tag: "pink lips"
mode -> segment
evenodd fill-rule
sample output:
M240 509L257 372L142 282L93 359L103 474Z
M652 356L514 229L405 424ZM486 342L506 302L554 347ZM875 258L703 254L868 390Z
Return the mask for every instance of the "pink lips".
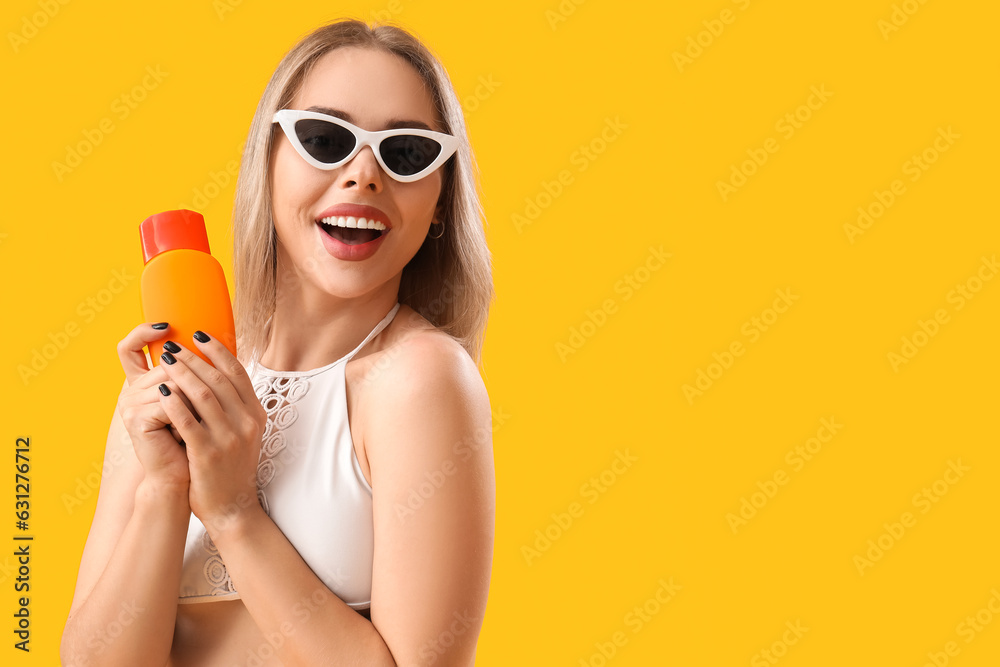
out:
M327 209L320 214L316 221L318 227L322 227L320 220L333 216L349 216L382 222L386 227L379 237L366 243L354 245L345 244L319 229L321 240L328 253L337 258L348 261L358 261L366 259L374 254L391 230L392 225L387 215L379 209L371 206L355 204L338 204Z

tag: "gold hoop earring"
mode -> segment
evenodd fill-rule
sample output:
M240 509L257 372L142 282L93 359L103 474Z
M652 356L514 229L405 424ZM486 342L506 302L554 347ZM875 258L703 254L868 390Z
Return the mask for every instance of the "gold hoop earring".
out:
M428 234L428 237L434 239L439 239L443 236L445 227L443 223L434 223L438 226L439 226L441 231L439 235L435 236Z

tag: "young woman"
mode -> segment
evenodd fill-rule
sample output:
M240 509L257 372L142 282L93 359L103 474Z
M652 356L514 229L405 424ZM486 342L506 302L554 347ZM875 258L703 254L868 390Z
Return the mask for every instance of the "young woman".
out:
M127 377L111 425L100 492L61 646L63 665L79 665L472 665L487 600L492 561L495 495L489 399L477 366L493 288L473 162L459 102L443 67L417 39L397 28L343 20L313 31L286 55L268 83L253 118L239 174L234 211L236 313L239 361L207 331L171 343L158 366L148 368L142 347L171 333L169 323L141 324L117 348ZM204 363L192 350L200 349L213 363Z

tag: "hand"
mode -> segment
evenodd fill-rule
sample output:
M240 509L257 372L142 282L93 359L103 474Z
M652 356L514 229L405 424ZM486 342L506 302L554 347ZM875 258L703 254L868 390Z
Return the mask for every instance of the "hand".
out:
M186 487L189 483L188 461L183 447L179 443L182 437L168 430L170 422L160 401L161 393L158 387L164 383L171 391L175 386L160 366L149 369L142 349L144 345L163 337L165 330L154 330L151 324L147 323L135 328L118 344L117 351L126 376L127 387L122 390L116 408L131 439L135 453L144 470L146 481L178 487Z
M190 473L189 499L192 512L199 518L213 537L247 514L261 509L257 495L256 474L262 438L267 422L266 413L256 396L252 383L243 366L222 343L199 332L202 337L193 341L212 363L208 363L174 340L164 344L165 352L159 366L179 390L158 397L166 415L185 441ZM186 396L201 418L200 423L180 395Z

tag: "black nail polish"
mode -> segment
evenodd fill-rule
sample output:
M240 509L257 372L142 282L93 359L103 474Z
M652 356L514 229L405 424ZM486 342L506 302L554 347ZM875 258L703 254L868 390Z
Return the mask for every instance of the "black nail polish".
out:
M158 330L164 330L168 328L168 323L164 322L159 322L161 323L156 323L151 325L153 329Z
M161 356L161 360L168 365L173 365L176 361L173 355L169 352L164 352Z
M163 348L168 352L176 354L176 353L180 352L180 348L177 344L172 341L168 340L163 344Z
M208 335L203 332L199 330L193 334L193 338L197 341L201 343L207 343L212 339Z
M166 387L168 386L164 384L160 384L159 383L158 388L161 394L166 397L170 395L171 393L169 387Z

